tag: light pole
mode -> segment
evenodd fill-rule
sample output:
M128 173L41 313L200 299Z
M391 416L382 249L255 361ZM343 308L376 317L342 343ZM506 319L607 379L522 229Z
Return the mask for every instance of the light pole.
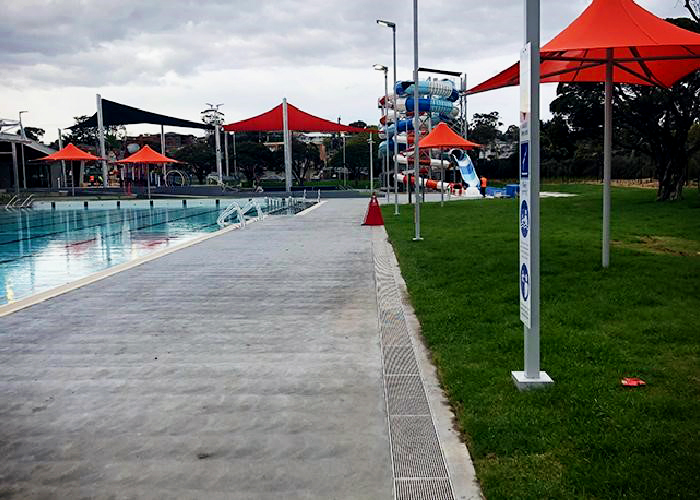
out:
M414 215L415 227L415 234L414 241L418 241L422 240L420 233L420 172L419 153L420 131L420 116L419 99L418 68L418 13L417 0L413 0L413 17L414 51L414 69L413 73L414 81L414 97L413 101L414 111L414 177L416 182L415 199L415 211Z
M215 104L205 103L210 107L202 112L202 121L207 124L214 126L216 158L217 175L220 183L223 183L222 160L220 129L221 124L224 122L224 114L219 111L219 107L223 105L223 103Z
M347 187L347 177L346 156L346 140L344 132L341 132L342 139L343 143L343 160L344 182L344 186Z
M25 190L27 189L26 180L25 157L24 141L21 143L22 163L23 189ZM19 124L21 133L22 141L26 140L25 131L22 122L22 113L28 113L28 111L19 111Z
M397 125L398 127L396 106L394 104L393 109L394 133L393 137L394 143L393 157L394 169L394 183L395 205L395 210L394 215L399 215L398 196L398 184L397 180L398 170L396 159L397 149L396 144ZM396 24L392 22L378 19L376 22L381 25L392 29L393 51L393 92L395 95L396 89Z
M369 140L368 138L369 148L369 164L370 184L370 192L373 193L373 146L372 133L370 129Z
M385 97L384 102L384 111L383 115L385 119L385 130L388 130L388 124L386 120L388 116L388 68L383 65L376 64L372 66L376 70L384 72L384 93ZM388 184L388 177L389 139L387 134L387 152L383 159L382 173L383 183L386 183L387 191L387 202L389 202L390 196L390 192ZM385 164L386 166L386 174L385 171Z

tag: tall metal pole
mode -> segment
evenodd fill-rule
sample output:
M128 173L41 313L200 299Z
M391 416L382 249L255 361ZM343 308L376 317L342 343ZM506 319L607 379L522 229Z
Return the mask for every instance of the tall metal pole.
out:
M444 206L444 163L443 150L444 149L440 148L441 171L440 182L441 182L441 186L440 190L441 194L441 207Z
M222 165L221 139L221 133L220 124L216 123L214 128L215 138L216 159L217 175L220 182L223 182Z
M285 184L287 193L291 195L292 187L292 177L291 162L289 154L289 147L290 149L287 103L286 98L283 98L282 106L283 110L283 137L284 149L285 171Z
M416 183L415 198L415 210L414 214L415 232L414 242L422 239L420 235L420 179L419 152L420 130L420 120L418 80L418 11L417 0L413 0L414 60L414 68L413 72L414 84L414 158L414 178Z
M612 107L613 53L613 48L607 48L607 53L605 90L604 111L604 152L603 197L603 231L602 254L602 266L605 268L609 267L610 225L611 193L611 158L612 136Z
M467 122L468 118L467 109L467 97L466 93L467 85L467 74L465 73L461 82L462 97L463 101L462 112L463 119L462 120L462 137L467 139L468 133L468 127Z
M540 211L539 207L540 173L539 155L540 151L539 129L540 41L540 0L525 0L525 47L522 53L520 65L521 105L520 152L520 185L521 189L518 232L519 232L520 250L519 288L520 292L520 318L524 324L524 371L514 371L511 375L517 388L526 389L545 386L552 383L552 379L540 367Z
M61 164L62 180L64 186L66 186L67 182L66 171L66 167L65 160L61 160ZM59 150L63 149L62 132L60 128L58 128L58 142Z
M16 194L19 194L20 190L19 183L18 160L17 156L16 143L11 141L11 147L13 166L14 185Z
M226 170L226 175L228 178L229 174L229 164L228 143L228 133L227 131L223 131L224 137L223 135L224 143L224 154Z
M369 159L370 181L370 191L372 194L373 190L373 148L372 133L370 130L369 139Z
M236 136L235 131L232 132L233 152L233 157L234 173L237 177L238 173L237 163L236 144Z
M104 124L101 95L96 93L97 121L99 140L101 161L102 165L103 187L107 187L108 183L106 155L105 142L105 137Z
M342 133L341 133L343 144L343 151L342 149L343 157L343 161L344 181L344 186L347 186L347 176L346 155L346 140L344 132Z
M166 156L166 147L165 138L164 127L161 123L161 153ZM164 162L162 165L162 172L164 179L167 174L166 165Z
M393 53L393 88L392 92L394 95L393 116L394 120L394 137L393 135L394 143L393 157L394 167L394 178L395 210L394 215L399 215L398 194L398 183L397 178L398 174L397 157L397 145L396 138L398 131L398 126L396 104L396 83L397 79L396 72L397 74L396 59L396 27L394 23L392 27Z
M390 189L388 181L389 176L390 154L389 146L390 144L390 139L387 132L387 149L386 154L383 159L383 164L386 168L385 170L383 167L383 183L386 187L386 200L388 204L390 201ZM385 97L384 108L385 130L389 129L388 120L388 68L385 67L384 72L384 77ZM396 126L393 132L396 133Z
M21 145L22 168L23 188L25 190L27 189L26 178L25 157L25 153L24 142L22 142ZM22 113L25 113L27 111L19 111L19 122L21 133L22 141L26 140L26 136L22 122Z

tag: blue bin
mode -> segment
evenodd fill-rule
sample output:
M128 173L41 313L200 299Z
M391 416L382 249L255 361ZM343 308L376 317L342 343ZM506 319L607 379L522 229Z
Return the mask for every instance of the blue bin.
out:
M506 186L506 196L510 198L513 198L519 195L519 189L520 185L518 184L509 184L507 185Z

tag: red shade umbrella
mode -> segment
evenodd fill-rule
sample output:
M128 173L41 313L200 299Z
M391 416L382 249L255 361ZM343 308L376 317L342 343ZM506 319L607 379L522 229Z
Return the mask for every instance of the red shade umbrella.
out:
M481 145L465 139L456 134L446 123L440 123L426 136L418 142L419 149L440 149L441 169L441 182L444 182L444 171L442 149L447 148L473 149L480 148ZM444 201L443 197L445 192L441 188L441 207Z
M56 152L39 159L39 160L50 161L81 161L81 171L82 169L82 162L87 161L99 161L101 158L86 152L76 147L70 142L66 147ZM71 163L71 179L72 197L74 195L73 167ZM62 175L66 175L64 171Z
M655 16L630 0L593 0L590 6L562 32L540 49L540 82L605 82L604 184L602 266L609 267L609 255L610 225L609 221L612 126L612 82L670 87L678 80L700 68L700 34L684 30ZM516 64L469 90L470 94L519 84L519 64Z
M430 148L450 148L471 149L480 148L481 145L465 139L456 134L446 123L440 123L426 136L419 141L419 149Z
M74 160L79 161L96 161L101 159L101 158L81 150L73 145L71 142L66 147L56 152L39 159L37 160L54 161L58 161L65 160L70 161Z
M167 157L153 150L146 144L142 149L122 160L117 161L117 163L128 164L134 164L139 163L146 164L146 168L148 192L149 200L151 196L150 185L149 164L175 163L179 163L178 161Z

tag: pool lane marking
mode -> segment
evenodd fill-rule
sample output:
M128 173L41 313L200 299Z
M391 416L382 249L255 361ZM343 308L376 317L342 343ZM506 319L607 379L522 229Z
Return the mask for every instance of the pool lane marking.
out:
M196 244L217 236L230 232L239 228L240 224L232 224L218 231L205 234L199 237L172 247L156 251L147 255L106 269L89 275L85 277L63 285L44 291L5 305L0 305L0 317L8 315L20 310L42 302L46 300L79 288L103 279L123 271L131 269L142 264ZM257 221L253 219L246 222L248 223Z

